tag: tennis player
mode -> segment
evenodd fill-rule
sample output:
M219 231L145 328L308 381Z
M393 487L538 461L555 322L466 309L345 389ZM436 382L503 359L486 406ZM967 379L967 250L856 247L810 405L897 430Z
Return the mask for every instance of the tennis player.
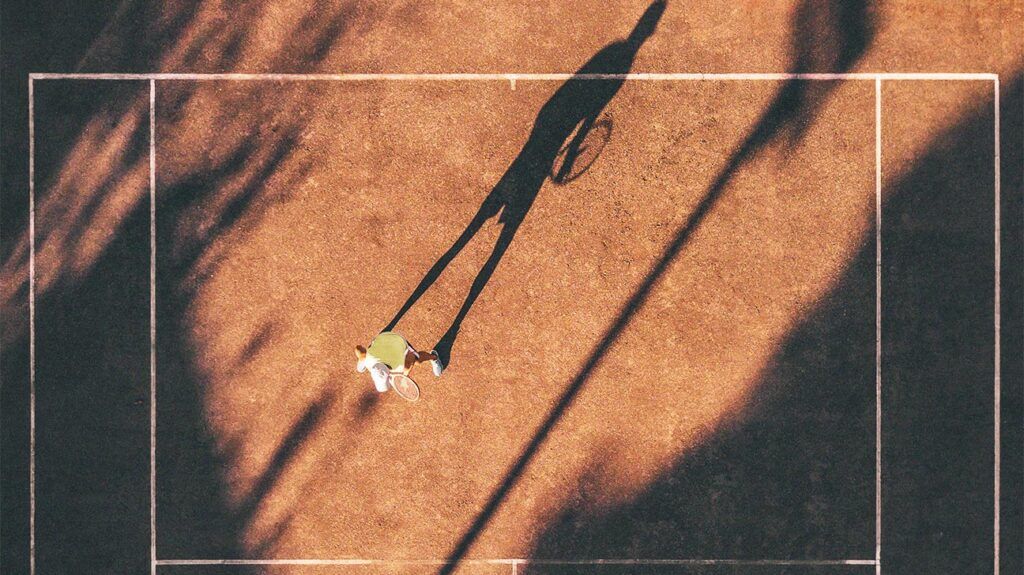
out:
M373 341L367 349L360 345L355 345L355 352L358 360L356 368L358 372L369 371L377 392L387 392L389 379L392 372L403 374L407 375L415 365L422 363L430 362L433 374L438 377L442 374L443 367L435 351L425 352L417 352L404 337L394 332L381 332Z

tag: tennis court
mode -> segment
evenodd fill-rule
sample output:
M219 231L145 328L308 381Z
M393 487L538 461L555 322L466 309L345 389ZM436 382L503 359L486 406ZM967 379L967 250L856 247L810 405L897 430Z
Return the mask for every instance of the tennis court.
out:
M1003 465L1005 375L1000 346L1005 301L1004 241L1020 227L1005 221L1007 171L1019 184L1019 141L1000 142L1020 120L1020 77L998 72L896 71L661 72L648 61L601 60L609 42L630 32L634 14L573 63L581 72L437 72L265 73L120 72L34 73L29 78L29 199L25 247L29 386L29 565L33 574L116 562L162 574L278 573L829 574L903 572L910 568L994 572L1021 515L1006 500ZM418 371L419 402L374 393L368 375L355 373L352 345L368 343L398 313L397 329L423 351L444 344L450 362L440 380ZM601 140L584 140L585 166L565 180L533 166L583 108L593 112Z

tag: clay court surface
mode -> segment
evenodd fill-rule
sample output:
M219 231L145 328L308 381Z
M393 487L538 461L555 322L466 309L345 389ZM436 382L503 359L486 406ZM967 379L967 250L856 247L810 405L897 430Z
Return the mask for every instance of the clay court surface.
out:
M355 2L233 4L203 0L184 4L63 7L4 2L4 186L2 224L4 573L300 574L721 574L1015 573L1021 571L1021 150L1024 5L1013 2L792 3L628 2L403 4ZM418 367L419 402L374 392L369 375L356 373L353 350L391 324L421 350L437 347L449 363L440 380ZM582 123L578 173L557 174Z

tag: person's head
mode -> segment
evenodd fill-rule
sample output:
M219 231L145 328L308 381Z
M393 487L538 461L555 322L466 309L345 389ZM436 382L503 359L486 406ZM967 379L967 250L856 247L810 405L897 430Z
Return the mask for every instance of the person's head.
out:
M654 32L667 6L667 0L654 0L649 6L639 20L627 39L626 42L637 47L648 39Z
M367 352L366 348L360 345L355 345L355 352L357 359L362 360L366 357Z

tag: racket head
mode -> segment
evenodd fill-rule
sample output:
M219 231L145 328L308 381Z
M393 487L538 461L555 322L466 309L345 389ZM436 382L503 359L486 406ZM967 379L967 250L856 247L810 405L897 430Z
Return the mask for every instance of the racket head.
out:
M392 373L389 380L392 387L399 396L411 402L417 401L420 396L420 391L418 385L407 375L399 373Z
M586 133L579 133L583 125L578 126L568 141L559 151L551 167L550 178L557 185L564 185L580 177L592 166L607 144L610 139L612 131L612 121L610 115L604 115L594 123Z

